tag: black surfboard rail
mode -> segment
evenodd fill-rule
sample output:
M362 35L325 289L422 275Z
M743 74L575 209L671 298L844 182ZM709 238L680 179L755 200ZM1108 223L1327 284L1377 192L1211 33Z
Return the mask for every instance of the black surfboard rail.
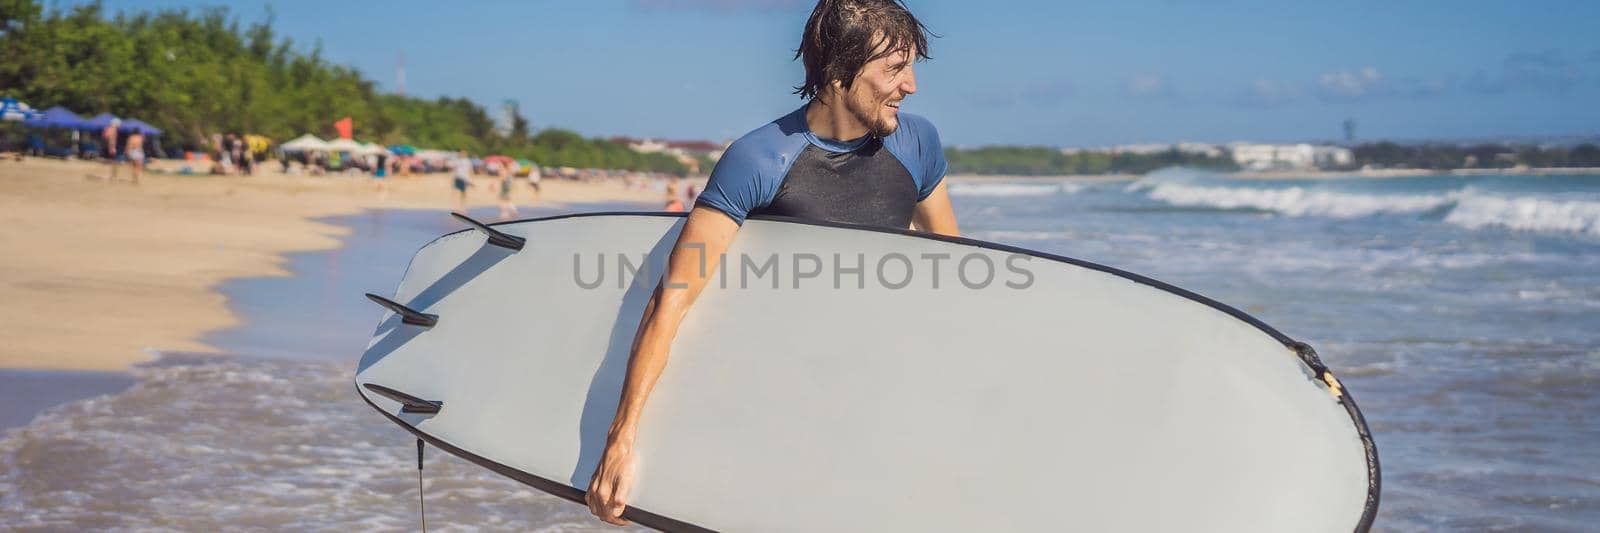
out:
M381 408L365 395L358 393L366 403L388 419L412 434L417 438L439 449L538 490L581 505L586 505L586 492L563 483L531 474L472 453L420 430ZM621 517L643 526L666 532L705 533L715 533L717 531L631 506L626 506ZM369 390L372 385L367 383Z
M1368 474L1368 489L1362 515L1354 529L1357 533L1370 532L1381 502L1381 470L1377 449L1364 416L1349 390L1343 387L1309 344L1294 339L1241 310L1186 289L1153 278L1088 261L1014 246L964 237L920 232L905 228L882 227L780 216L758 215L747 219L884 233L970 246L1021 255L1075 266L1116 276L1205 305L1255 327L1284 345L1290 353L1312 370L1314 382L1328 389L1350 417L1364 448ZM421 438L452 454L543 491L585 505L584 491L500 464L434 438L381 409L363 396L367 403L391 420ZM492 226L591 217L642 217L687 218L687 213L677 212L621 211L573 213L484 224L458 213L451 213L473 227L445 234L422 246L426 248L437 241L468 231L481 231L492 237L497 234L518 240L517 251L525 240L496 230ZM715 531L632 507L628 507L623 517L645 526L664 531Z

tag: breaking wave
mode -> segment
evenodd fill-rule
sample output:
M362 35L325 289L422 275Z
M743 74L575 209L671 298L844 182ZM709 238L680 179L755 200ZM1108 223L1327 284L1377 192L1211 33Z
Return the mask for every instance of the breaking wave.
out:
M1529 197L1505 198L1491 196L1471 195L1461 200L1444 218L1445 222L1473 229L1495 226L1509 229L1548 232L1569 232L1600 236L1600 202L1555 200Z
M1150 198L1175 206L1211 208L1222 210L1258 210L1292 217L1315 216L1338 218L1360 218L1383 215L1439 215L1444 222L1469 229L1498 228L1522 231L1600 235L1600 201L1568 200L1534 196L1502 196L1481 192L1471 187L1429 194L1392 194L1348 192L1304 187L1267 188L1186 182L1143 183L1140 189Z

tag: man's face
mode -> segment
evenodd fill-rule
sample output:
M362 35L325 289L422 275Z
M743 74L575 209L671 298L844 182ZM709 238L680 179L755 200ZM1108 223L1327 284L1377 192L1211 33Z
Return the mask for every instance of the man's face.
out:
M845 108L875 136L884 137L894 132L898 126L897 114L902 100L907 96L916 92L916 83L913 66L914 50L905 49L868 62L857 75L850 88L844 92Z

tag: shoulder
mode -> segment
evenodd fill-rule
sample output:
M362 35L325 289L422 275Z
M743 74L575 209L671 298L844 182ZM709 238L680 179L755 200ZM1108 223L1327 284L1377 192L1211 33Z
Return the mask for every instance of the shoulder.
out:
M931 122L922 116L901 112L898 117L899 124L895 132L885 138L885 147L910 171L919 191L918 200L926 198L942 180L947 170L947 164L938 132Z
M772 173L781 174L805 146L803 115L798 128L794 122L794 115L790 114L768 123L744 135L729 145L719 160L718 169L725 164L738 167L742 171L758 171L763 174Z
M887 138L894 144L898 144L903 146L916 144L937 146L939 142L939 134L932 122L922 116L901 111L898 115L899 127Z

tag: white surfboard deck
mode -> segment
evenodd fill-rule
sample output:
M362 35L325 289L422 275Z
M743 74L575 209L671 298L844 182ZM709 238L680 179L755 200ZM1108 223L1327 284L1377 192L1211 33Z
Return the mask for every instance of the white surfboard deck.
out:
M1335 391L1314 352L1241 312L1155 280L1084 262L978 241L787 220L751 219L729 249L726 286L714 278L686 317L636 436L639 471L626 516L653 528L740 531L1347 531L1367 529L1377 509L1377 454L1349 391ZM392 299L439 318L430 329L406 324L387 314L358 366L356 388L375 409L434 445L552 494L581 502L612 421L634 332L684 218L678 215L613 213L564 216L494 225L495 229L527 239L521 252L489 245L483 232L467 230L442 237L419 250ZM968 288L952 267L973 253L990 259L996 276L985 289ZM436 414L401 413L401 403L368 389L370 383L443 404ZM776 253L779 271L759 277L741 269L741 256L759 265ZM821 257L821 276L796 279L813 264L792 265L797 254ZM618 274L619 253L647 271L637 280ZM947 254L936 290L925 254ZM982 259L971 259L966 282L983 281ZM1025 281L1008 263L1032 274L1026 290L1008 287ZM903 263L888 254L907 257L915 273L907 279ZM834 253L845 269L835 289Z

